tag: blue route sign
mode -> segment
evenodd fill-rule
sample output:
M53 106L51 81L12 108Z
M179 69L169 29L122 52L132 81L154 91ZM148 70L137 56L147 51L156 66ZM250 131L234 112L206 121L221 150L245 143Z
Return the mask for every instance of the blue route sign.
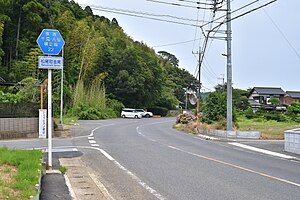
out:
M61 35L58 30L52 29L43 29L43 30L37 39L37 42L40 48L44 54L49 55L58 55L63 47L65 43Z

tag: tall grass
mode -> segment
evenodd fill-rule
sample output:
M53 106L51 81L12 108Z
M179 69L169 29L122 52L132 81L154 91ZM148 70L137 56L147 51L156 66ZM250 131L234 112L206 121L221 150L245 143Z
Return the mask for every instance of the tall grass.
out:
M118 116L117 111L113 109L116 108L123 107L123 104L119 102L115 101L109 101L111 102L107 103L111 105L111 107L107 106L106 101L105 89L103 85L98 81L94 81L90 86L85 86L82 80L79 80L77 84L76 89L74 94L73 109L73 116L77 116L80 119L88 120L91 119L103 119L114 118Z
M106 107L106 102L105 98L106 98L105 94L105 90L104 86L94 81L90 87L85 87L83 81L84 80L78 80L77 85L75 91L73 105L75 107L81 106L79 105L82 104L82 103L99 110L107 108Z
M32 196L36 196L37 192L34 186L39 183L39 177L41 166L42 152L38 150L10 150L5 147L0 149L0 166L11 166L17 169L16 173L12 175L12 180L8 181L2 180L0 184L0 189L1 193L0 195L0 199L28 199ZM5 175L0 174L1 178ZM6 171L9 172L10 168ZM3 170L2 173L6 173ZM6 192L8 191L14 191L12 192Z

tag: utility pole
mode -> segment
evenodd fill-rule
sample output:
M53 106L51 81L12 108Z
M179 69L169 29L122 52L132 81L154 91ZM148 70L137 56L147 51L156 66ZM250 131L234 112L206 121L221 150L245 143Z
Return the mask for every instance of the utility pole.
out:
M222 86L224 90L225 88L224 89L225 84L224 79L225 74L219 74L223 77L221 78L217 78L218 80L222 80Z
M199 80L198 82L199 86L198 84L197 100L197 116L200 111L200 101L201 87L202 83L201 85L201 49L199 46L199 52L193 53L195 52L191 52L194 54L198 54L198 76L199 74L198 78Z
M232 56L231 43L232 39L231 20L231 1L229 0L227 0L227 32L226 30L227 36L227 79L227 131L232 131Z

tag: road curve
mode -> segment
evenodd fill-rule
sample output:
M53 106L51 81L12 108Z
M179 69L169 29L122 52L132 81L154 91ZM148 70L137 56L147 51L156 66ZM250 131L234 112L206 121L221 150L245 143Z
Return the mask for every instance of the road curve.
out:
M176 199L180 200L205 199L252 199L300 199L300 163L257 153L235 147L226 143L203 140L196 136L172 129L175 118L161 118L159 119L144 119L140 120L122 119L107 121L110 125L93 129L92 137L101 152L103 158L96 159L93 151L86 153L84 159L102 178L109 190L121 199Z

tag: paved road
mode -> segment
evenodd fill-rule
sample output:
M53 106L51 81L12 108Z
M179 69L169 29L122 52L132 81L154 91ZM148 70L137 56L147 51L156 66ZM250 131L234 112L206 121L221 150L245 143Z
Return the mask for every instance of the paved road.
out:
M300 199L300 162L279 158L247 150L222 142L204 140L197 136L183 133L172 129L174 118L166 118L156 119L118 119L102 121L81 121L79 126L72 132L73 136L71 139L54 139L53 146L76 147L83 153L81 159L86 165L97 177L114 199L176 199L180 200L207 199L243 199L247 200L260 199ZM13 143L6 142L7 146L14 145L18 148L47 146L40 140L21 141Z

